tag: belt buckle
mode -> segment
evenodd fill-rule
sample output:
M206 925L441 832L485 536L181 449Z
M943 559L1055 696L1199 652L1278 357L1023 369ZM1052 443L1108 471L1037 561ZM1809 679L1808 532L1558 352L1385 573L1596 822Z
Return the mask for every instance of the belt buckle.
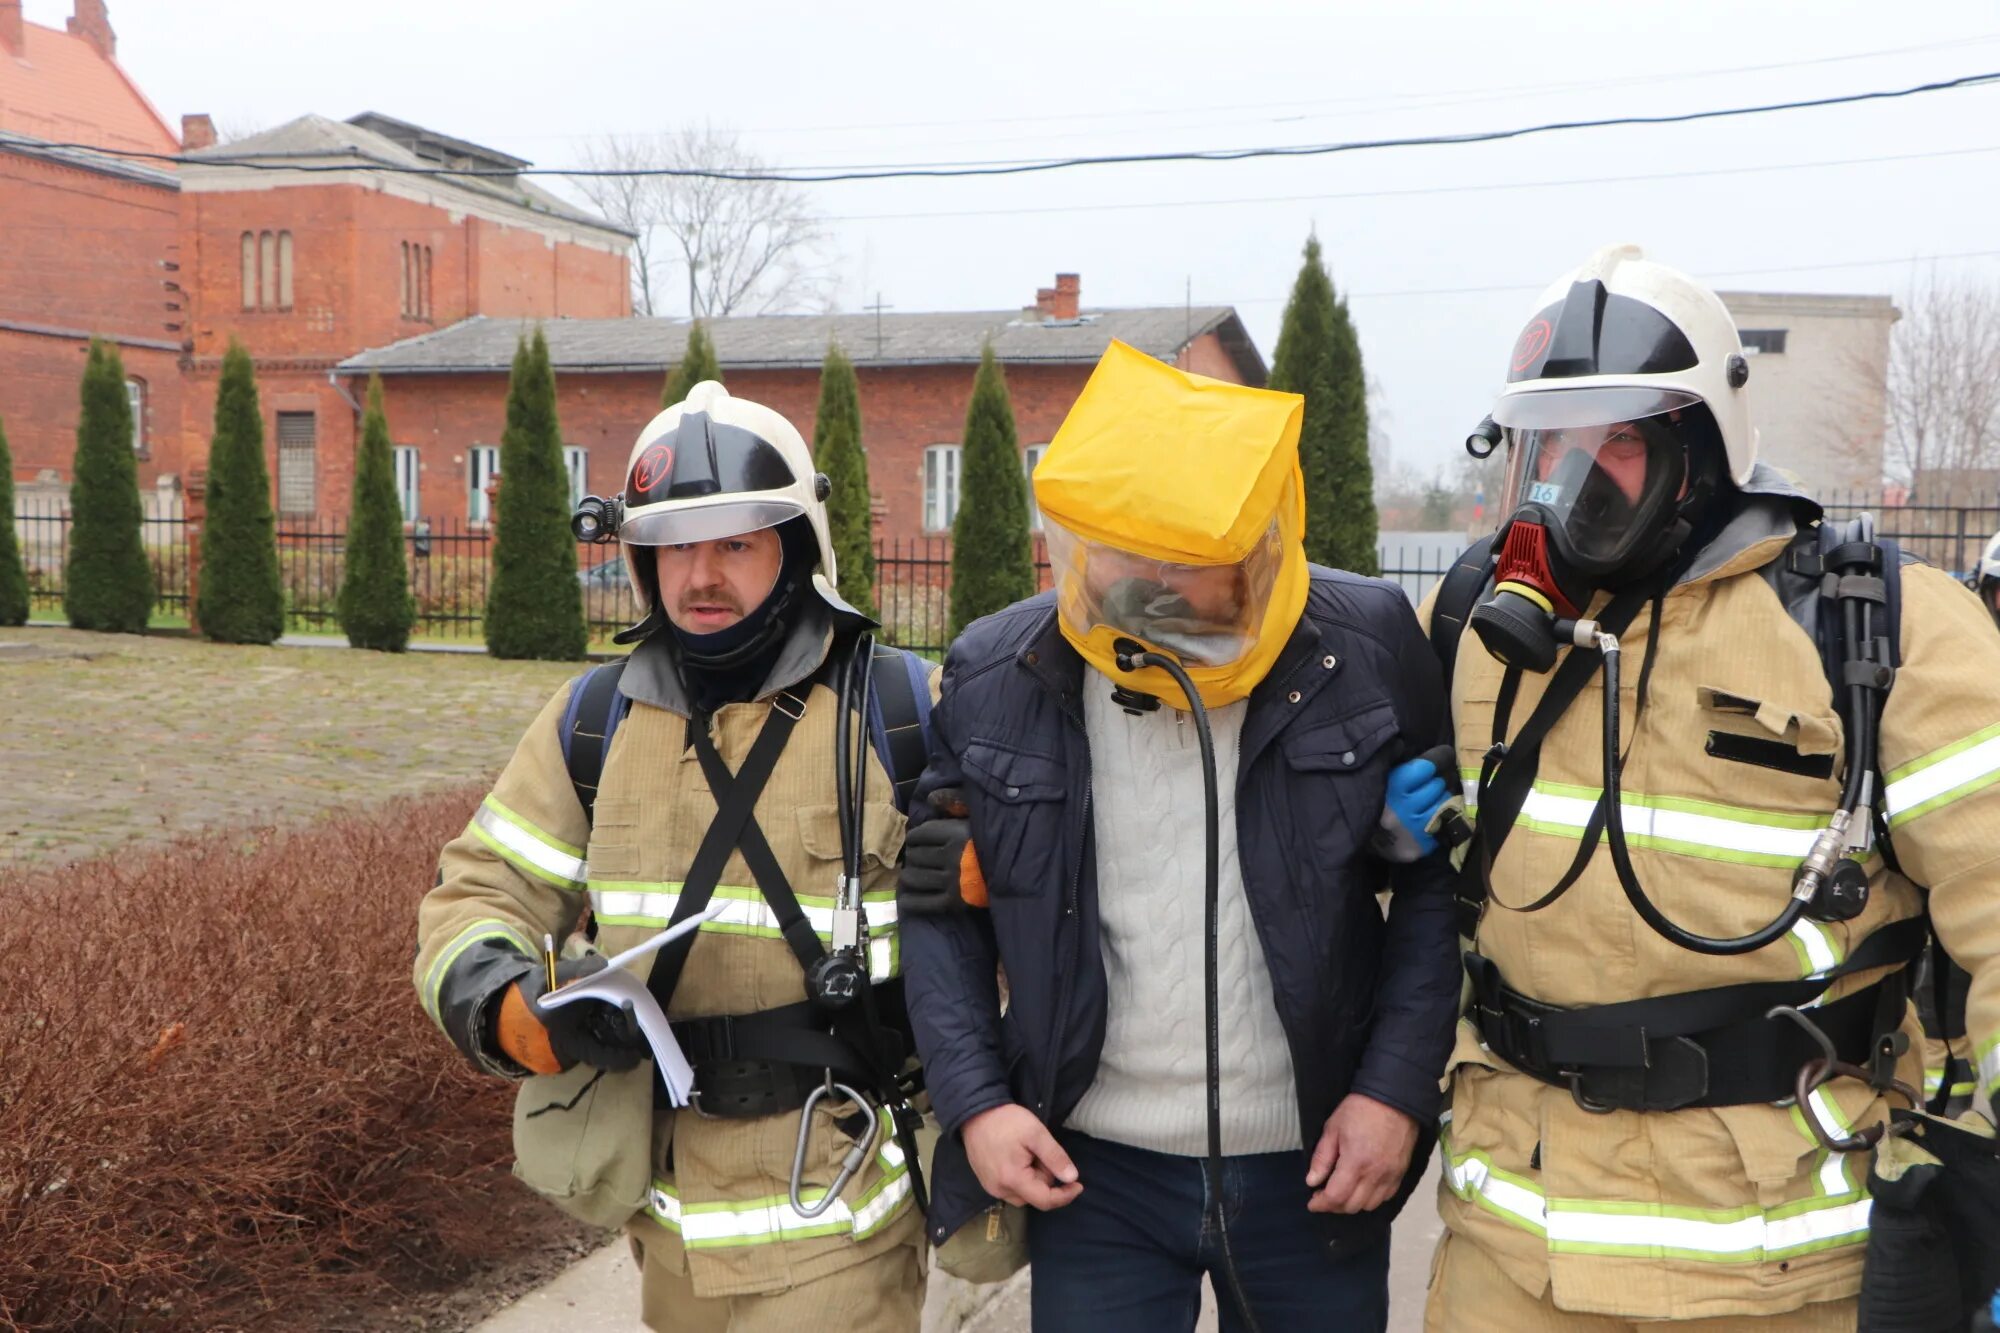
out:
M698 1117L707 1120L720 1120L726 1117L705 1111L701 1105L701 1093L699 1089L692 1089L688 1097L688 1105L690 1109L694 1110Z
M1581 1109L1593 1115L1610 1115L1618 1109L1614 1104L1593 1101L1584 1092L1582 1088L1583 1071L1571 1067L1559 1069L1558 1073L1566 1082L1574 1102Z
M807 705L805 701L785 691L781 691L773 698L772 708L784 714L794 722L801 720L805 714ZM787 707L788 702L792 707Z

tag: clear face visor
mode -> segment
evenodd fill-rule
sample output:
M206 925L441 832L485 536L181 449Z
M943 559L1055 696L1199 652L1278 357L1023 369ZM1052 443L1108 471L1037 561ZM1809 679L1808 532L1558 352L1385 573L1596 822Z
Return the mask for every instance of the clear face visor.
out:
M1507 513L1533 506L1573 559L1585 565L1612 568L1654 535L1685 493L1689 478L1685 446L1672 426L1681 411L1700 402L1692 393L1645 389L1588 389L1525 394L1502 400L1493 413L1508 451Z
M1165 561L1080 537L1051 520L1047 525L1046 541L1063 621L1081 639L1101 625L1175 655L1187 667L1226 667L1248 656L1256 643L1281 568L1283 550L1276 516L1246 558L1229 564L1196 564Z
M668 502L626 511L617 534L621 541L638 546L672 546L720 540L776 526L805 512L803 506L792 500L766 497L751 499L733 499L716 503Z

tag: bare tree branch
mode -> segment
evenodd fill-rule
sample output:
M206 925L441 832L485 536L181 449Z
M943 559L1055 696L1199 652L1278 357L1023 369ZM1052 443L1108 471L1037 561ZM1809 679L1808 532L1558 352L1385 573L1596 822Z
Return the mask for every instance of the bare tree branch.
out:
M1928 484L1950 486L1972 474L2000 469L2000 287L1980 282L1941 280L1934 270L1915 286L1903 318L1894 329L1884 391L1887 418L1886 461L1893 475L1916 490Z
M645 314L660 314L673 300L675 278L686 284L691 315L700 317L830 308L834 278L822 252L831 238L799 188L773 180L740 181L682 177L605 178L582 177L574 184L608 220L640 234L634 249L634 305ZM585 149L584 164L591 169L730 166L755 170L765 165L728 130L706 125L659 135L603 138Z

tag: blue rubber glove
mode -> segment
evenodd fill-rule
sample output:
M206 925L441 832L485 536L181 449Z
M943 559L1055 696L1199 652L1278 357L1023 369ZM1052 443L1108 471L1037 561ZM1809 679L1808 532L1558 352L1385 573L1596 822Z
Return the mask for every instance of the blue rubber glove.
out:
M1371 844L1380 856L1395 862L1412 862L1437 851L1439 844L1430 827L1441 809L1450 801L1453 794L1431 758L1424 755L1396 766L1389 774L1381 825Z

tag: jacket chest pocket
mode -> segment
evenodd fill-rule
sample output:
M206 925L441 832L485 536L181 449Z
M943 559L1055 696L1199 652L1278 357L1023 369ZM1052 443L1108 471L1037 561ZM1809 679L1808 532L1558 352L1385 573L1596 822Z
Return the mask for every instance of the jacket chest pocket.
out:
M990 893L1001 898L1044 895L1064 878L1064 812L1066 808L1067 776L1063 762L1054 756L975 737L960 757L972 820L973 841Z
M630 881L641 877L640 855L639 804L636 800L621 798L600 798L595 804L587 851L588 873L592 881Z
M1385 700L1334 720L1306 726L1282 739L1281 748L1291 775L1296 809L1324 851L1337 853L1341 858L1364 842L1379 822L1386 793L1386 778L1395 753L1389 743L1399 732L1394 708Z

